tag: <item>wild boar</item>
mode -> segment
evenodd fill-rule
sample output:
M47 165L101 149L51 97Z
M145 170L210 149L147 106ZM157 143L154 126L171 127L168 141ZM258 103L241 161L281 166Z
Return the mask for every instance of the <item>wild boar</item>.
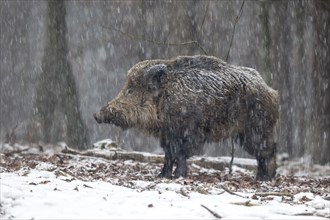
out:
M251 68L231 65L216 57L197 55L199 56L182 56L169 60L148 60L137 63L128 72L128 77L124 87L117 96L105 106L98 113L94 113L94 117L98 123L108 123L116 125L123 129L136 128L160 139L160 144L165 153L164 165L159 177L172 178L172 169L175 164L174 177L185 177L187 173L187 158L200 152L205 142L219 142L232 137L236 141L250 154L256 157L258 165L256 180L270 180L276 174L276 146L274 132L279 115L279 93L268 86L257 71Z

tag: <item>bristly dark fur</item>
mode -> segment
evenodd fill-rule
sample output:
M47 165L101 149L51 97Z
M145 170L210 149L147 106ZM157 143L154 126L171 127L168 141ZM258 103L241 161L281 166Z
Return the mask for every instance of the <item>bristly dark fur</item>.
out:
M256 156L258 163L257 180L269 180L275 175L276 167L275 157L276 151L276 146L274 138L274 129L279 116L279 98L278 93L267 85L256 70L250 68L231 65L215 57L205 56L186 56L170 60L149 60L138 63L129 70L128 79L123 89L118 96L94 116L97 121L116 124L124 129L134 127L160 138L160 142L165 152L165 163L160 176L171 178L172 174L173 163L177 165L174 175L175 177L186 176L187 172L186 159L195 154L199 153L205 142L218 142L228 138L234 138L239 141L243 148L252 155Z

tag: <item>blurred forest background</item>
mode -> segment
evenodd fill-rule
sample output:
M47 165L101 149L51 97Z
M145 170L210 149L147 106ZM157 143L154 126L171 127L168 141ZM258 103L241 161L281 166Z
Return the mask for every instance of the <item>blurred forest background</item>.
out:
M0 136L1 142L49 143L66 142L69 146L81 149L90 148L95 141L110 138L126 149L154 152L161 152L157 141L134 130L124 132L113 126L96 124L92 115L118 94L125 81L128 69L137 62L147 59L167 59L182 55L206 54L216 56L233 64L247 66L257 69L268 84L279 91L281 100L281 118L278 129L278 152L288 152L291 158L302 157L310 162L325 164L330 160L330 58L329 37L330 23L330 1L270 1L266 0L252 1L202 1L198 0L182 1L39 1L21 1L9 0L0 2L1 34L1 83ZM205 149L208 155L230 155L230 148L225 144L206 144ZM237 150L237 155L247 155Z

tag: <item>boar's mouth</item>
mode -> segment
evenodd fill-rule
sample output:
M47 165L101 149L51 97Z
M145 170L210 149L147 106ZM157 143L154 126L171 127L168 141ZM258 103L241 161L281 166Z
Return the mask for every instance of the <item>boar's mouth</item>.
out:
M113 124L123 129L124 130L128 128L129 127L125 119L125 117L123 117L121 113L115 112L111 114L106 114L101 112L99 113L94 113L93 115L95 120L99 123L104 123Z

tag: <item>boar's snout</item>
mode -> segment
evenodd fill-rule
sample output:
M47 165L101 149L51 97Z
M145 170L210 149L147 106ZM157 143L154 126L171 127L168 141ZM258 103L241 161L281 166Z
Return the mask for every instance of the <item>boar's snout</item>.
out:
M107 106L105 106L101 108L99 112L93 113L94 119L99 123L107 123L106 118L107 118L106 116L107 110Z
M101 108L101 109L98 113L94 113L93 115L95 119L98 123L106 123L113 124L120 127L124 130L128 128L128 123L126 117L123 113L114 108L108 105L106 106Z
M100 113L94 113L93 115L95 120L99 123L102 123L103 121Z

